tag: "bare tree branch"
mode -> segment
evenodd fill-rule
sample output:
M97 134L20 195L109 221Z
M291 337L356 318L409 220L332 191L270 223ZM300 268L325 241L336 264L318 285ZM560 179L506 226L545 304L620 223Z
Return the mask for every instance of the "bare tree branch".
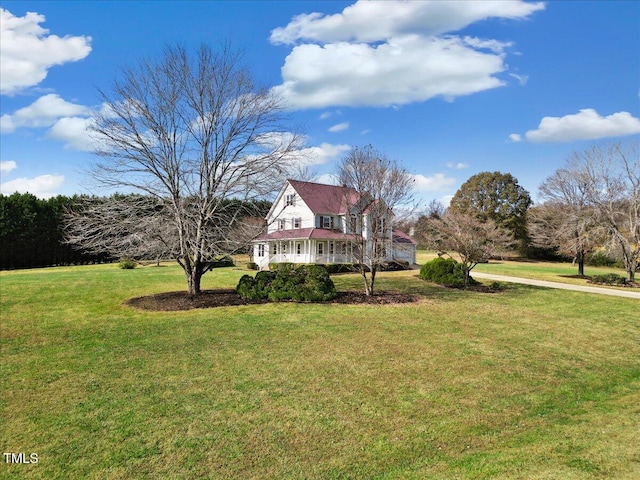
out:
M118 212L109 228L103 228L103 247L110 238L115 242L109 249L122 243L116 237L133 235L133 231L142 238L161 237L169 252L184 269L190 294L199 294L201 276L208 270L214 256L232 252L240 242L232 237L247 214L228 201L251 202L276 192L286 177L301 142L301 136L291 132L282 125L284 117L280 99L270 90L255 86L247 69L241 66L239 56L226 44L217 52L203 44L193 54L180 46L166 48L161 59L142 61L123 70L110 92L101 92L106 107L94 115L94 131L99 147L97 152L101 159L92 171L92 178L102 186L148 195L158 203L156 215L146 221L147 234L141 235L140 215L133 213L134 206L112 205ZM96 222L87 242L95 249L98 242L99 226ZM82 221L82 214L77 212L75 225ZM74 238L82 244L80 228ZM140 256L144 250L130 252ZM94 211L85 207L81 212Z
M416 207L412 176L396 162L389 159L370 145L363 148L355 147L341 162L338 169L338 177L341 184L351 188L358 192L359 197L351 207L351 214L357 223L354 230L356 238L352 245L354 254L360 266L366 294L371 296L374 292L376 273L388 257L387 253L393 249L391 234L394 222L412 214Z

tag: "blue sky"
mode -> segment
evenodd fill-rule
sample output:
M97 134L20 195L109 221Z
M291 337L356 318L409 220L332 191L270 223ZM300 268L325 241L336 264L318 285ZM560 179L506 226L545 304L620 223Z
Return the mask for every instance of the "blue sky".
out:
M435 198L446 202L471 175L485 171L511 172L535 199L539 184L563 164L569 154L600 141L623 140L640 134L640 1L495 1L386 1L379 2L305 1L3 1L1 9L1 84L0 192L29 191L41 197L94 191L83 171L94 161L86 132L90 108L100 108L97 88L108 88L118 68L159 53L166 44L215 44L227 40L245 52L244 58L258 81L280 91L290 106L292 123L304 126L308 147L318 154L310 168L324 181L351 147L369 144L400 162L416 177L416 191L425 203Z

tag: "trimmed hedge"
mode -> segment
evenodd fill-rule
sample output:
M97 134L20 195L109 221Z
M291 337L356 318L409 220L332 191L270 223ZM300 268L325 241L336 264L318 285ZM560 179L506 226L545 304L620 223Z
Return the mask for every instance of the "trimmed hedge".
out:
M210 268L215 268L230 267L235 265L234 261L233 260L230 256L224 256L217 258L210 262L209 261L209 265L212 267Z
M419 277L425 280L435 283L451 287L464 287L464 273L461 264L451 258L438 257L424 264L421 268ZM469 285L476 283L469 275Z
M296 267L289 264L281 264L276 272L268 271L258 272L254 278L249 275L244 275L240 280L237 287L237 292L242 298L256 300L286 301L290 300L298 302L319 302L331 300L337 296L335 286L326 268L320 265L303 265Z

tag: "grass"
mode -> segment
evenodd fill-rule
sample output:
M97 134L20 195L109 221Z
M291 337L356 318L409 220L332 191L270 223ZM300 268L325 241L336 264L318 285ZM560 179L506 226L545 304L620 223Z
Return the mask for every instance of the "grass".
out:
M587 285L618 289L628 289L625 287L589 284L586 278L577 277L578 267L570 262L526 261L512 260L493 260L488 263L477 265L471 272L471 276L475 272L480 272L532 279L579 285ZM611 273L615 273L626 278L626 273L624 269L612 267L596 267L585 265L585 276L601 275ZM419 251L417 257L419 263L423 263L436 257L435 252L425 251Z
M121 305L129 297L185 288L184 276L175 265L121 270L112 265L1 272L2 452L38 453L38 464L7 464L2 457L1 478L245 478L566 479L637 478L640 473L639 435L640 413L640 325L638 301L510 284L501 293L485 294L444 289L418 280L415 271L379 274L379 289L418 292L423 298L418 304L380 306L271 304L182 312L140 312ZM245 270L225 267L204 276L202 288L233 287ZM334 276L338 289L361 289L361 281L357 275Z

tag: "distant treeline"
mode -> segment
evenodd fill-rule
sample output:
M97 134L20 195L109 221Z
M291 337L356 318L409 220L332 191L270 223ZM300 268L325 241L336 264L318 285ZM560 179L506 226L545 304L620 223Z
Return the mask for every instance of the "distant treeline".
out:
M65 243L63 228L65 210L80 202L81 197L76 195L72 197L60 196L47 199L39 199L31 194L15 193L9 196L0 194L0 270L66 265L100 263L110 262L119 259L107 254L98 254L80 250ZM272 204L266 201L251 202L251 209L259 218L265 218Z
M64 243L62 227L63 217L65 209L76 201L78 197L57 196L46 200L40 199L29 193L23 194L15 193L8 196L0 194L0 269L13 269L78 264L101 263L114 260L105 254L99 255L80 251Z

